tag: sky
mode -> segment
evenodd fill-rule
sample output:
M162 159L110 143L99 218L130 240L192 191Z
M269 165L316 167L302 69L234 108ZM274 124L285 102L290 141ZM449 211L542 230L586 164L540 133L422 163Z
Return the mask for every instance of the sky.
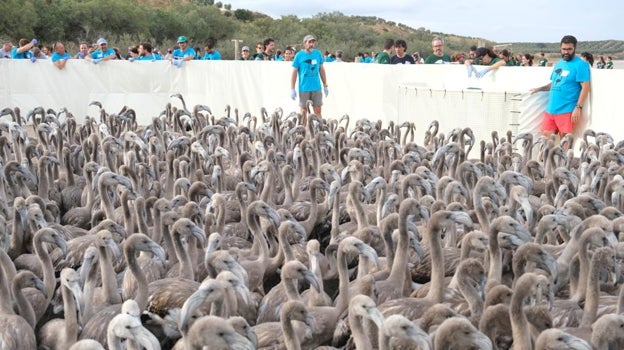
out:
M224 0L223 4L231 4L233 10L246 9L264 13L276 19L286 15L295 15L300 18L308 18L320 13L329 13L337 11L347 15L375 16L386 20L405 24L416 29L423 27L433 32L480 38L500 43L513 42L559 42L562 36L572 34L580 41L610 40L624 40L624 20L617 17L622 13L620 0L601 0L596 2L583 0L536 0L504 1L428 0L391 0L387 2L378 0L336 1L326 0Z

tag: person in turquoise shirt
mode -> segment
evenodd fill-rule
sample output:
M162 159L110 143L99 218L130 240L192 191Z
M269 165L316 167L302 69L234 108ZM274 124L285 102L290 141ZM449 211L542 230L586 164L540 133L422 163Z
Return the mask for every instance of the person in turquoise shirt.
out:
M186 36L179 36L177 41L179 48L173 51L172 58L171 60L172 64L179 68L182 66L183 62L187 61L194 60L196 53L194 49L188 45L188 41Z
M205 49L205 53L203 57L202 56L202 60L221 60L221 54L214 47L215 45L214 40L210 39L206 41Z
M18 41L18 46L13 48L11 52L12 59L31 59L33 56L30 50L33 49L38 42L36 38L29 41L23 38Z
M295 87L298 79L299 105L302 114L301 125L307 126L307 101L311 100L314 113L319 117L322 117L321 110L323 94L327 97L329 92L326 77L323 54L317 49L315 49L316 40L313 35L306 35L303 40L303 49L296 53L292 66L293 68L291 78L291 97L294 101L297 97L297 91Z
M52 55L51 58L52 63L60 70L64 69L67 62L71 57L65 50L64 46L61 42L57 42L54 47L55 50Z
M139 55L136 59L136 61L153 61L162 60L162 56L153 52L153 48L151 44L147 42L144 43L141 43L138 48L139 54Z
M117 56L115 50L107 46L107 42L104 38L100 38L97 40L97 44L100 49L97 50L88 55L86 59L89 60L95 64L97 64L103 61L113 60L117 59Z
M581 120L583 107L588 97L590 90L590 67L588 63L575 55L577 40L573 35L566 35L560 40L561 59L554 66L550 78L551 82L543 86L528 90L532 93L540 91L549 91L549 99L544 114L544 118L542 122L542 132L544 136L548 137L557 132L562 137L567 134L572 133L575 125Z
M488 72L496 70L501 67L506 65L506 62L498 57L490 48L481 47L477 49L474 60L466 60L465 63L468 69L468 76L471 77L473 73L478 79L486 75ZM474 65L478 61L480 65L487 66L479 71Z

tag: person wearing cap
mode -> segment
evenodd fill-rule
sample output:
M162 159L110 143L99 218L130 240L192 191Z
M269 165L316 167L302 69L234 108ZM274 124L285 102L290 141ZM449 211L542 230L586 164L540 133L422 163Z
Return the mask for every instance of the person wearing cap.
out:
M327 83L325 70L323 65L324 61L321 51L315 48L316 38L312 35L306 35L303 40L303 49L298 52L295 56L292 65L293 69L291 77L291 97L294 101L297 97L297 92L295 85L298 79L299 100L299 104L302 114L301 125L307 126L307 101L311 100L314 113L321 118L321 111L323 92L326 98L329 92Z
M179 36L177 40L178 48L173 51L171 61L176 67L181 67L182 63L186 61L194 60L196 52L193 48L188 45L188 41L186 36Z
M96 64L100 63L102 61L114 60L118 58L114 49L108 47L107 41L103 38L99 38L97 41L98 50L97 50L86 56L86 59Z
M468 69L468 76L471 77L473 73L477 78L481 78L490 71L496 70L502 66L503 66L507 63L498 57L490 48L481 47L477 49L474 60L466 60L465 63ZM475 67L476 62L486 67L480 70Z
M241 51L241 55L239 58L239 60L252 60L252 58L250 55L250 50L248 46L243 46Z
M558 133L562 136L573 132L574 124L578 123L582 117L582 110L590 91L590 67L588 63L575 55L577 40L574 36L566 35L560 40L561 59L554 66L550 78L551 82L543 86L528 90L531 94L542 91L549 91L549 99L544 114L544 118L542 124L542 132L544 136L549 137L554 133Z
M439 37L435 37L432 42L433 53L426 58L424 64L441 64L450 63L451 59L449 55L443 52L444 44L443 39Z

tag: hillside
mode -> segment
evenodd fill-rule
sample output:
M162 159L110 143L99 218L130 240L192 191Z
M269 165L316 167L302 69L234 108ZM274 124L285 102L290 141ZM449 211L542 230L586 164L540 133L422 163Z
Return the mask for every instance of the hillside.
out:
M213 40L225 60L234 58L235 44L251 46L267 38L274 38L277 49L283 49L287 44L297 47L305 34L313 33L318 37L318 49L329 52L344 51L346 60L352 60L358 53L380 51L385 38L404 39L408 45L408 52L420 51L424 57L431 52L431 39L437 35L445 39L447 53L467 52L471 45L492 46L499 44L484 38L478 38L434 32L424 28L415 28L374 16L348 16L339 12L319 13L309 18L299 18L295 16L285 16L275 19L260 12L243 9L231 10L231 5L209 0L68 0L64 1L20 0L7 0L3 6L6 11L0 11L0 34L15 41L19 38L38 38L41 44L50 45L59 40L65 43L70 52L75 52L80 42L94 43L100 37L105 37L113 47L118 47L124 55L126 48L147 41L162 50L176 45L175 40L180 35L187 35L192 46L202 50L207 39ZM596 55L604 54L613 56L617 59L624 57L624 41L607 40L580 43L577 51L588 51ZM559 51L559 43L511 43L511 50L515 53L530 53L534 55L543 52L556 57Z

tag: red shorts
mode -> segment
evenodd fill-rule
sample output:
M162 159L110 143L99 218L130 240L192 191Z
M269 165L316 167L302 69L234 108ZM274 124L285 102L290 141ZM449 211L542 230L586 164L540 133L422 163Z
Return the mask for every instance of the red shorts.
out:
M542 126L542 131L551 131L556 133L560 133L567 134L573 132L574 124L571 119L572 112L559 114L551 114L545 111Z

